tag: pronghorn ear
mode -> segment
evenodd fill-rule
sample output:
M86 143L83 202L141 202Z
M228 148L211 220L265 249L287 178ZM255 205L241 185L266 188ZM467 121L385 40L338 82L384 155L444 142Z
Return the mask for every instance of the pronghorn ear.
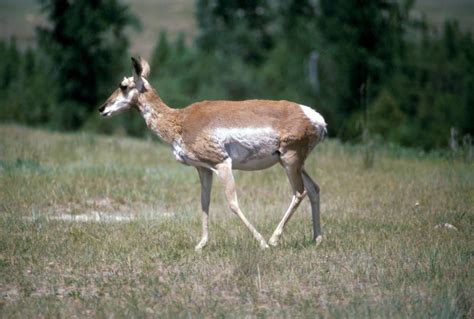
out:
M142 68L142 72L141 76L145 78L149 78L148 77L150 73L150 67L148 63L144 58L140 57L140 63Z
M135 87L141 92L145 91L144 90L144 83L142 77L143 69L141 64L138 60L133 57L131 57L133 70L133 78L134 76Z

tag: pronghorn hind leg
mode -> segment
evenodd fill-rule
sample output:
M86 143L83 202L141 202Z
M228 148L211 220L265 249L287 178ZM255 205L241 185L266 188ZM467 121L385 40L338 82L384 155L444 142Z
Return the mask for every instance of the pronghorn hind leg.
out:
M212 171L206 168L201 167L197 167L199 175L201 186L201 198L202 220L202 236L200 241L195 247L195 251L200 251L207 244L208 238L208 227L209 211L210 199L212 184Z
M246 226L252 233L256 239L259 242L262 249L269 248L268 244L263 237L246 218L240 209L237 198L234 178L232 172L232 164L230 159L228 159L222 163L216 165L218 175L222 181L224 186L226 198L230 209L241 219Z
M302 174L305 188L307 190L310 201L312 214L313 232L313 238L317 245L321 244L322 238L320 222L320 189L317 183L315 182L303 168Z
M271 237L269 241L269 245L275 246L277 245L280 237L283 232L284 228L296 210L303 199L305 197L306 193L302 176L302 168L304 161L299 159L296 153L290 153L281 157L281 163L287 175L293 191L293 196L290 204L282 219L276 228Z

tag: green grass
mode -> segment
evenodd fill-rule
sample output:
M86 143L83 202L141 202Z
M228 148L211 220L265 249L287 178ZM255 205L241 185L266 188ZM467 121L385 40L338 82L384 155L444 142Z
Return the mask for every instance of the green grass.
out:
M278 247L263 251L237 217L228 212L220 183L215 179L211 205L210 243L201 254L195 253L193 248L200 236L199 184L195 170L175 162L169 149L157 142L118 137L107 137L82 133L62 134L2 124L0 133L0 317L11 318L38 317L286 317L430 317L448 318L473 317L474 197L474 164L460 159L418 154L404 150L376 151L374 169L363 170L363 151L356 147L346 147L330 139L317 147L307 162L307 169L321 185L323 242L318 248L312 244L309 202L305 200L289 224ZM289 187L281 168L275 167L266 171L249 173L237 172L236 177L242 210L268 240L290 200ZM457 230L434 227L442 223L451 223Z

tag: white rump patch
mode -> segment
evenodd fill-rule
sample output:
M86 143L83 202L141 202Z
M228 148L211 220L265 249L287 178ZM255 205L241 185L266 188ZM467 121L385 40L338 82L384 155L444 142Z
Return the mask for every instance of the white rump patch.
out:
M310 120L314 126L322 126L320 127L326 128L327 125L324 119L321 114L320 114L313 109L307 106L299 104L300 107L304 113Z

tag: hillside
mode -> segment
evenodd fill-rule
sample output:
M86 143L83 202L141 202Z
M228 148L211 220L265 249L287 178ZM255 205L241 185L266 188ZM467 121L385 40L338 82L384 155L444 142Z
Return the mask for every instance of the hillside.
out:
M123 2L130 4L132 11L141 19L144 29L140 32L130 31L132 45L130 53L149 57L157 39L160 30L166 29L174 36L180 32L186 33L189 42L196 34L196 23L194 17L194 1L190 0L127 0ZM35 27L46 23L45 18L39 11L38 0L1 0L0 5L0 38L5 39L15 36L21 47L31 46L35 45ZM436 25L442 25L445 19L458 19L463 29L473 30L474 2L470 0L453 0L449 1L437 0L418 0L415 6L415 14L424 15Z

